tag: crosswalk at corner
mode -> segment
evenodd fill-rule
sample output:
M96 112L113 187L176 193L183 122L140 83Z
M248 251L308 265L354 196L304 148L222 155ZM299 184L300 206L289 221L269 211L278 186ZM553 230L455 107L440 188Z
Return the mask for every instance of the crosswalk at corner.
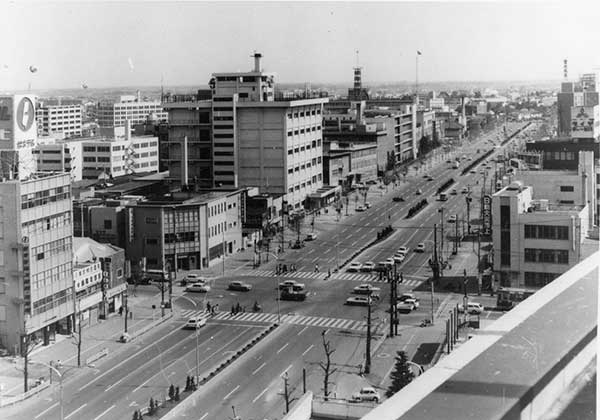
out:
M365 283L370 282L378 282L387 283L387 280L381 279L380 281L378 273L337 272L339 273L332 273L331 278L333 280L345 280ZM299 271L280 275L281 278L296 279L319 279L323 280L327 278L327 273L317 272L301 272ZM276 275L275 270L252 270L239 273L242 276L253 277L275 277ZM430 277L405 275L404 280L402 284L414 288Z
M324 328L329 328L358 331L366 331L367 326L365 321L359 321L347 319L312 316L281 314L281 323L308 326L312 326ZM200 317L215 321L238 321L262 323L273 323L278 322L278 314L267 313L259 312L260 313L248 312L240 313L233 315L229 312L225 311L218 312L211 316L208 312L201 310L185 310L180 313L182 318Z

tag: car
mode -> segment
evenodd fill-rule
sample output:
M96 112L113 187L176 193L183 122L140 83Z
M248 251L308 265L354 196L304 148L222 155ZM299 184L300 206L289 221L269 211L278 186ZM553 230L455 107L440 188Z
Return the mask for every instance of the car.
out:
M452 161L453 160L449 159L445 162L448 163L452 163Z
M380 288L372 286L369 284L362 284L353 288L353 293L356 294L378 294L381 290Z
M404 293L396 300L399 301L403 301L408 299L412 299L416 301L418 301L418 298L412 293Z
M360 271L363 265L359 262L357 261L351 262L347 269L348 272L356 272Z
M420 304L420 303L419 299L413 298L409 298L404 300L405 303L410 303L413 305L414 309L415 310L419 308Z
M372 207L372 204L369 202L365 202L364 206L368 209Z
M379 404L380 398L379 393L372 387L364 387L358 392L352 395L351 401L358 402L368 401L372 401Z
M407 300L399 302L396 305L396 310L400 312L411 312L416 309L416 307L413 300L411 299L407 299Z
M236 291L249 291L252 289L252 285L239 281L234 281L229 283L228 288L229 290Z
M397 251L396 253L398 254L402 254L406 255L409 251L408 247L406 246L401 246Z
M423 253L425 252L426 248L424 243L419 243L416 247L414 251L414 252Z
M356 212L363 212L367 210L368 209L364 206L361 205L356 208Z
M312 232L307 234L305 240L308 241L312 241L316 239L318 235L316 232Z
M464 187L461 191L462 194L468 194L470 192L469 189L470 188Z
M468 302L467 305L467 312L470 314L481 314L484 310L483 306L479 303L473 302ZM458 306L458 311L460 312L464 312L464 304L463 306L462 304Z
M348 298L347 298L345 302L346 305L361 306L368 306L370 301L369 297L367 296L352 296ZM373 303L372 299L371 301L371 305Z
M395 263L401 263L403 262L405 258L405 254L396 253L393 257L392 257Z
M427 179L427 181L432 181L435 179L431 176L430 175Z
M476 174L476 171L474 170L470 170L469 173L472 174Z
M286 290L290 288L295 291L301 291L305 289L305 284L296 282L295 280L287 280L279 284L279 289L282 290Z
M377 181L373 180L370 180L366 181L366 184L371 185L376 185L377 183Z
M373 271L375 267L375 263L370 261L364 263L361 268L360 271L363 272L369 272Z
M395 202L403 202L405 201L403 197L401 196L396 196L391 199Z
M422 191L421 189L417 189L415 193L417 194L415 195L422 195Z
M197 316L189 319L186 323L183 328L186 329L197 329L202 327L206 325L206 318L205 318Z
M447 223L456 223L457 219L457 216L455 215L450 215L448 219L447 218Z
M280 298L281 300L292 301L302 301L306 300L307 293L303 290L295 290L292 288L289 288L282 290L280 294Z
M422 177L425 179L429 178L431 176L428 174L426 174Z
M468 161L472 161L472 157L468 157L467 159Z
M203 282L196 282L186 287L185 291L187 292L191 292L208 293L210 290L210 286L207 284Z
M186 275L185 280L186 282L191 283L206 282L206 279L198 274L191 273Z
M457 191L456 189L452 189L450 192L451 195L457 195Z

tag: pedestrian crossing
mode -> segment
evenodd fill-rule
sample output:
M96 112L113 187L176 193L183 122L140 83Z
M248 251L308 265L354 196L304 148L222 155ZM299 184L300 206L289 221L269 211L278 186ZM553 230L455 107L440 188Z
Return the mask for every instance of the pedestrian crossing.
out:
M338 272L336 273L332 273L330 278L333 280L345 280L365 283L372 282L379 282L388 283L384 278L380 279L378 273L342 272ZM328 278L328 274L319 272L303 272L299 271L280 275L284 278L297 279L318 279L323 280ZM276 275L275 270L253 270L239 273L241 276L258 277L275 277ZM403 285L411 287L415 287L421 284L423 281L428 279L428 277L422 276L413 276L405 275Z
M365 321L359 321L346 319L312 316L308 316L288 314L281 314L281 323L297 325L339 329L359 331L366 331L367 326ZM256 313L252 312L244 312L233 315L229 312L225 311L218 312L214 315L210 316L208 312L201 310L185 310L181 312L181 316L187 319L196 316L212 320L243 321L247 322L268 323L273 323L278 322L278 314L265 313L261 312Z

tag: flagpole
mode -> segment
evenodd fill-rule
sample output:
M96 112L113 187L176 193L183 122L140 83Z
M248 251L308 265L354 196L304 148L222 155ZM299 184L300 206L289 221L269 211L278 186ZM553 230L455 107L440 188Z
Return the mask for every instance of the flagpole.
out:
M415 103L417 106L417 108L419 104L418 89L418 71L419 57L420 53L421 52L417 51L416 58L416 78L415 97Z

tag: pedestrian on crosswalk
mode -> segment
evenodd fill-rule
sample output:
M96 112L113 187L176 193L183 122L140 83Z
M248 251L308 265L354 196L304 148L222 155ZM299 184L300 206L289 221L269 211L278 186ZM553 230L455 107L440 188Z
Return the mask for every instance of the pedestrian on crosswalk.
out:
M211 309L211 304L209 300L206 305L206 311L210 313L212 312Z
M235 316L235 307L232 303L231 312L232 317L234 314Z

